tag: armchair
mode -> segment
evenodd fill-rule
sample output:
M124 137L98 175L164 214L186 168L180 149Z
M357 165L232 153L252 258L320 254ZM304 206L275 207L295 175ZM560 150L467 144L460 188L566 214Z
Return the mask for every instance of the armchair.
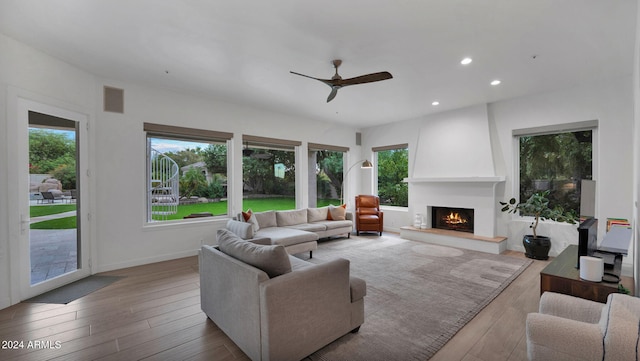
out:
M527 316L526 325L527 351L529 360L635 360L640 347L637 341L639 335L638 326L640 319L640 299L619 293L610 294L605 304L557 293L545 292L540 298L539 313L532 313Z
M355 207L356 213L355 217L356 227L356 234L359 235L360 231L371 231L378 232L382 236L383 226L383 211L380 210L380 204L379 197L374 195L359 195L355 197Z

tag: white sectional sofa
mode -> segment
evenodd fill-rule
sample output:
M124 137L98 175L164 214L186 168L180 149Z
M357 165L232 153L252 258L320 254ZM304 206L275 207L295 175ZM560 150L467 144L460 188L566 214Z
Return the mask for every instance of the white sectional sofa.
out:
M288 254L295 254L305 252L310 252L310 258L313 250L317 249L317 239L341 235L349 237L353 229L353 217L351 213L340 210L336 207L322 207L294 210L257 212L252 214L251 218L246 221L244 214L238 214L235 220L228 221L226 228L244 240L249 240L254 243L266 245L283 245Z

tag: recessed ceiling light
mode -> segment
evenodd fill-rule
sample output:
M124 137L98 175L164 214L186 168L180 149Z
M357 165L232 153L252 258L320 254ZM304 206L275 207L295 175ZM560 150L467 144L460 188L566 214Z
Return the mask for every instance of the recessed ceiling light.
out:
M440 104L439 101L433 101L432 104L434 106L436 106Z
M493 80L490 84L493 86L499 85L501 82L500 80Z
M467 57L463 59L462 59L460 63L463 65L467 65L471 63L472 61L472 59L468 57Z

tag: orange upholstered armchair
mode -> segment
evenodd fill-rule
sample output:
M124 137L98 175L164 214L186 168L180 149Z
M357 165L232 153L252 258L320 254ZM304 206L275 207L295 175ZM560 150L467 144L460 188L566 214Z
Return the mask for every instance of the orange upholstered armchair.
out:
M355 218L357 235L359 235L360 231L371 231L378 232L382 236L383 226L383 213L380 209L380 202L378 196L370 195L359 195L355 197L355 207L356 213Z

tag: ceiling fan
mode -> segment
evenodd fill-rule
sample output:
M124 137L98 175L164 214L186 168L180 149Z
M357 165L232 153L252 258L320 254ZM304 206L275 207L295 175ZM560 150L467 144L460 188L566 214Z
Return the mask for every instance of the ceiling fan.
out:
M329 102L334 99L339 89L346 86L380 81L394 78L388 71L369 74L347 79L343 79L338 73L338 68L341 64L342 60L337 59L332 61L335 71L334 76L330 79L323 79L317 78L291 71L291 73L297 75L317 80L326 84L331 87L331 92L326 100Z

